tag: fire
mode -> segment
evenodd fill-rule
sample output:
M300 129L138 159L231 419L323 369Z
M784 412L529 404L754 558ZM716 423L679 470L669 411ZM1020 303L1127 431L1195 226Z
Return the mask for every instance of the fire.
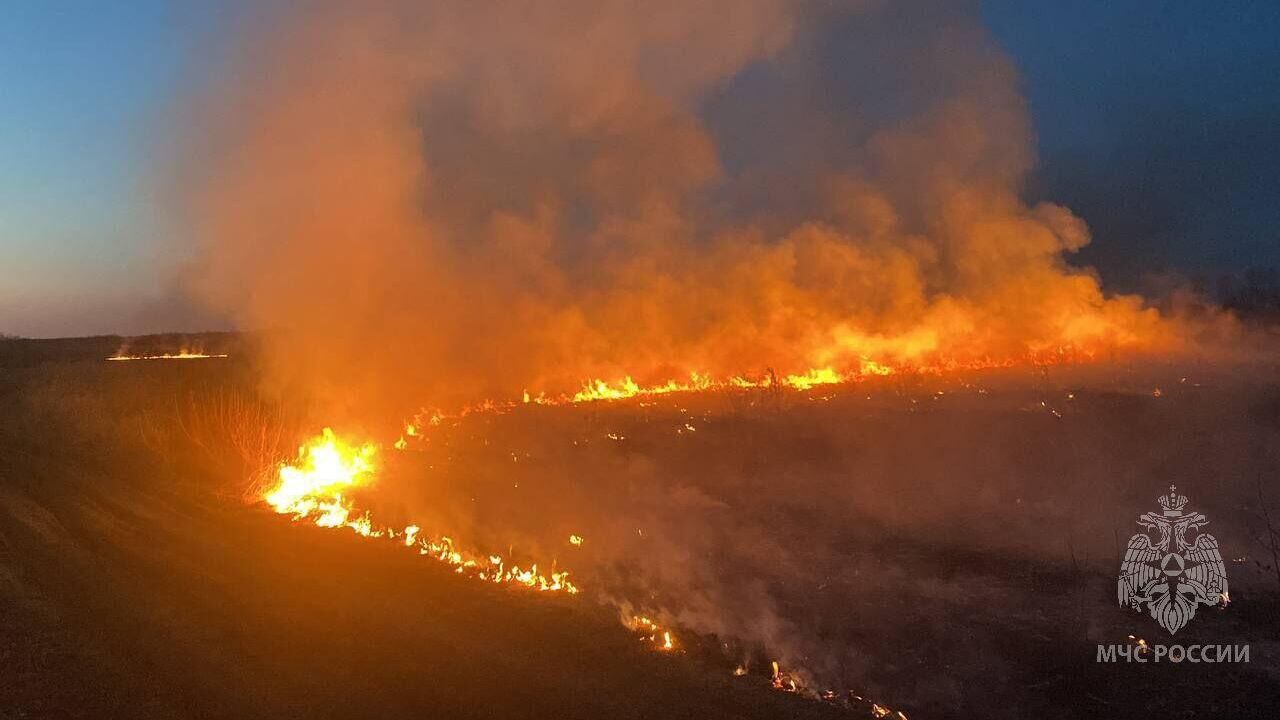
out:
M785 385L801 390L807 390L818 385L835 384L841 383L844 378L829 367L814 369L803 375L788 375L784 381Z
M861 360L861 371L863 375L872 375L885 376L893 374L894 370L890 367L879 363L864 357Z
M263 498L279 513L294 515L296 520L314 516L315 524L325 528L345 525L351 509L342 492L367 482L374 469L373 462L377 446L367 444L356 447L339 440L329 428L325 428L320 436L301 447L299 466L283 465L279 471L279 484Z
M599 379L585 383L582 389L572 397L574 402L582 402L592 400L612 400L628 398L644 393L643 389L627 376L615 386Z
M580 390L567 400L576 403L607 400L619 400L631 398L732 388L746 389L771 387L774 383L773 375L769 374L760 380L752 380L742 376L735 376L722 380L717 380L706 374L693 372L687 382L672 379L660 384L642 386L628 375L617 381L609 382L602 379L595 379L585 382ZM783 386L803 391L818 385L843 383L867 374L884 375L892 374L893 368L866 359L858 372L840 373L829 367L811 369L805 373L789 375L780 382ZM544 394L536 401L542 404L560 404L553 400L548 400Z
M176 353L170 353L151 355L128 355L118 352L114 355L106 358L109 361L159 360L177 360L200 359L228 358L229 354L211 354L189 351L184 349Z
M600 378L584 381L577 392L557 394L540 391L535 395L525 388L518 400L486 399L455 411L425 410L414 416L394 445L396 449L404 449L408 443L407 438L422 439L424 425L434 427L446 421L455 421L477 413L507 413L525 405L560 406L593 402L619 401L684 393L780 388L804 393L816 387L852 384L896 375L909 374L934 376L1022 366L1039 367L1092 362L1096 358L1093 352L1072 346L1061 346L1017 357L975 359L966 361L941 358L925 363L906 363L892 364L861 355L855 368L840 370L832 366L813 367L805 371L780 376L771 369L757 379L742 374L718 378L706 373L691 372L687 381L672 379L649 385L640 384L630 374L610 382ZM608 437L613 440L623 440L625 436L609 432ZM694 432L695 428L687 425L683 431Z
M771 679L771 684L773 688L789 692L798 692L800 687L795 677L790 673L781 671L777 661L771 661L771 668L772 672Z
M281 464L276 485L261 497L278 513L291 515L294 521L310 520L316 526L327 528L346 528L363 537L397 540L406 547L416 548L419 554L452 566L457 573L486 582L526 587L541 591L577 593L579 589L569 579L568 571L557 571L553 563L551 572L540 572L538 564L522 567L497 554L481 554L462 549L450 536L423 537L417 524L405 525L401 531L375 522L369 512L358 511L348 494L353 489L371 484L375 478L377 446L371 443L355 445L338 438L331 429L325 428L320 436L309 441L300 448L297 464Z
M277 482L261 499L278 513L325 528L347 528L362 537L386 539L453 568L455 573L481 581L543 591L576 594L580 591L564 571L540 572L537 563L524 568L497 554L483 555L466 549L449 536L427 537L418 524L410 523L398 530L375 522L370 512L358 510L350 496L353 490L371 485L376 480L379 447L373 443L351 443L337 436L330 428L324 428L320 435L301 445L296 462L280 464ZM645 616L631 616L624 621L645 642L661 653L683 653L672 630ZM771 663L770 685L777 690L837 702L835 691L830 690L817 694L805 687L796 673L782 670L777 661ZM875 717L907 717L849 692L847 705L868 710ZM422 437L417 425L407 424L404 433L412 437ZM446 416L438 412L430 414L430 425L438 425ZM569 543L576 547L583 545L582 535L570 534ZM739 664L732 674L743 677L748 671ZM494 411L498 404L485 404L484 411ZM821 380L825 375L817 372L812 378Z
M484 554L469 550L449 536L425 536L418 524L407 524L401 530L376 522L369 512L358 510L350 496L353 490L371 484L377 475L377 444L351 444L325 428L321 434L302 446L296 463L281 465L277 484L262 497L276 512L326 528L346 528L363 537L388 539L453 568L456 573L486 582L575 595L580 591L564 571L541 572L538 564L520 566L497 554ZM770 369L758 379L741 375L718 379L706 374L691 373L687 381L672 380L645 386L628 375L612 383L599 378L584 382L577 393L556 395L522 390L519 400L485 400L454 411L423 410L401 425L401 432L393 447L403 451L410 440L425 441L433 429L473 414L507 413L529 405L558 406L698 392L737 392L773 388L803 393L817 387L856 383L906 373L934 375L1014 366L1023 363L1045 365L1093 360L1092 354L1062 349L1017 360L986 360L965 362L937 362L925 365L893 365L862 356L856 368L843 371L831 366L814 367L805 372L781 375ZM769 678L772 688L860 708L875 717L907 717L851 692L844 701L832 690L818 692L805 686L797 673L783 669L774 660ZM684 653L672 630L645 616L624 617L624 623L657 652ZM568 543L577 549L585 542L580 534L569 534ZM696 432L696 426L686 421L676 432ZM626 438L612 431L605 436L618 442ZM734 675L746 675L746 669L738 666Z
M632 630L638 633L643 641L650 643L659 651L668 652L675 649L675 642L670 631L664 629L656 622L645 616L634 616L628 623Z

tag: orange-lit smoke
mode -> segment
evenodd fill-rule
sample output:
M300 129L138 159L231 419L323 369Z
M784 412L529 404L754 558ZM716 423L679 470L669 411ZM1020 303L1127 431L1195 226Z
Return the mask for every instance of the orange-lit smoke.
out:
M312 3L267 14L236 60L199 101L182 182L202 245L194 281L199 295L246 327L267 329L268 378L317 392L338 412L390 411L437 402L576 390L587 377L655 383L696 373L721 379L773 368L782 376L831 369L1056 356L1090 357L1127 349L1170 349L1179 343L1177 330L1135 296L1107 297L1095 275L1063 261L1091 239L1084 223L1063 206L1021 200L1034 145L1014 72L969 13L948 4L856 4L845 7L764 0L700 2L443 2ZM830 58L854 47L845 64Z

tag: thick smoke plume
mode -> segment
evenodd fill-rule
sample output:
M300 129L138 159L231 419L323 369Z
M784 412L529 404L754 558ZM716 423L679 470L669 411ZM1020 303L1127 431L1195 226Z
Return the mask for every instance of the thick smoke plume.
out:
M981 28L976 7L946 2L791 3L779 0L498 2L306 2L265 12L239 56L198 99L179 182L202 243L192 280L199 296L247 329L263 330L266 385L311 395L335 429L398 423L420 409L575 390L588 378L659 383L698 372L714 376L858 369L864 359L899 366L1089 358L1179 349L1187 328L1130 296L1106 296L1096 275L1065 260L1091 240L1084 222L1062 206L1022 199L1035 145L1013 68ZM692 397L679 409L542 408L444 426L392 462L365 499L377 511L495 548L522 548L569 562L585 586L670 624L761 644L832 685L898 687L919 673L919 702L951 703L961 689L926 686L950 671L950 658L972 652L983 683L998 649L950 632L957 616L987 602L1003 580L1000 569L945 580L963 553L920 569L930 538L984 539L1001 551L1108 557L1114 530L1165 484L1168 467L1192 477L1248 445L1222 433L1228 418L1195 412L1181 434L1160 423L1164 406L1050 388L1046 377L998 413L989 398L952 385L916 392L905 372L858 396L782 413L782 398ZM869 627L883 648L915 647L930 663L871 663ZM1133 460L1131 450L1166 435L1174 449ZM1045 528L1067 528L1064 542L1043 550ZM1130 497L1115 498L1109 478L1131 478ZM1222 444L1212 456L1188 439L1204 436ZM570 532L587 536L581 549L566 549ZM915 621L902 623L902 606L915 604Z
M881 363L967 362L1174 345L1176 333L1137 297L1106 297L1094 273L1068 266L1063 258L1091 240L1084 222L1062 206L1020 199L1034 147L1015 72L978 25L975 9L920 3L657 2L311 2L265 14L239 56L201 100L183 180L202 245L194 281L198 294L246 328L268 330L268 381L317 392L336 414L400 418L407 407L575 388L587 377L658 382L696 372L714 375L856 368L864 356Z

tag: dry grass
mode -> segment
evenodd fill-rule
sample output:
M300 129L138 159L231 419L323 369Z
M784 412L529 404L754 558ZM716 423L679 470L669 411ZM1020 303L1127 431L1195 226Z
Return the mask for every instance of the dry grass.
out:
M296 450L297 439L303 435L307 413L283 401L265 399L248 387L203 386L171 398L171 404L160 410L147 410L139 419L139 431L144 445L155 455L171 465L187 462L193 455L208 467L215 468L214 475L222 479L217 488L218 494L225 497L238 495L246 501L258 497L262 485L270 481L272 470L282 461L291 457Z
M245 490L247 468L257 469L291 453L302 410L258 397L244 369L227 363L96 363L45 365L0 376L0 717L103 718L437 717L816 717L828 710L765 690L763 680L737 683L649 653L610 615L588 605L536 602L465 581L416 557L320 530L308 530L234 500Z
M1275 647L1273 607L1251 589L1244 565L1232 567L1233 608L1195 621L1205 640L1258 643L1250 667L1220 667L1193 683L1169 669L1097 667L1091 643L1120 639L1143 621L1116 614L1113 596L1112 528L1128 526L1172 472L1196 480L1223 545L1239 546L1240 525L1229 513L1236 479L1219 470L1253 442L1274 439L1272 423L1249 419L1261 390L1170 389L1158 400L1138 391L1067 394L1056 375L980 396L971 388L936 395L921 378L887 379L873 394L752 392L680 399L669 404L522 409L441 429L422 450L398 454L371 500L399 499L387 512L435 510L443 530L461 524L474 542L558 550L571 530L589 538L572 565L585 584L687 611L702 597L712 619L745 636L770 624L816 666L823 651L840 677L914 716L1147 716L1152 696L1168 707L1247 708L1247 702L1279 705L1265 648ZM612 614L589 603L532 602L464 583L416 557L339 533L301 528L238 501L312 429L307 406L259 396L248 367L235 362L97 363L48 364L0 373L0 602L0 655L25 658L0 674L0 695L31 716L223 717L420 715L629 717L821 715L826 709L728 678L721 638L680 636L708 651L673 661L640 653ZM611 571L635 587L609 586ZM681 628L708 620L689 613Z

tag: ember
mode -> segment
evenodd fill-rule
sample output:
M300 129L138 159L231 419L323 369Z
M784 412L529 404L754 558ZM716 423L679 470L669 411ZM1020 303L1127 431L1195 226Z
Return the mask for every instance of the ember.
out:
M641 635L642 640L653 645L657 649L661 651L670 651L676 648L670 630L665 630L655 622L645 616L638 616L631 619L629 624L632 629Z

